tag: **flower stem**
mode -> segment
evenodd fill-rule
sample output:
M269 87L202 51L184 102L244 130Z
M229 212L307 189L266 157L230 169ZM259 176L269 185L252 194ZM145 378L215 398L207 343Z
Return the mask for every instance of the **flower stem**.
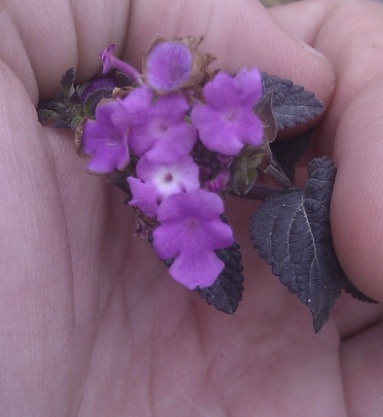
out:
M266 168L265 173L271 176L275 182L276 182L280 185L285 188L289 188L294 187L294 185L291 181L284 173L277 162L273 160L270 165Z
M252 186L252 187L246 194L242 194L240 195L236 193L231 193L232 195L243 198L253 199L260 200L264 200L272 194L279 190L278 188L266 184L256 183Z

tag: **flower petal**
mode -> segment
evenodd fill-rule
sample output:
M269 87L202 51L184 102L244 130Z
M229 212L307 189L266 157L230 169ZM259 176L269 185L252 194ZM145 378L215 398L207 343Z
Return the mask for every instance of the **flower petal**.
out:
M146 76L148 84L154 89L159 92L169 92L178 88L187 82L191 74L192 62L192 54L187 46L179 42L170 42L158 41L149 51L145 63Z
M194 145L197 135L196 128L185 122L184 118L189 106L185 98L177 93L159 97L154 101L153 91L146 86L142 87L134 90L123 100L119 100L120 106L116 111L113 117L114 123L122 129L129 129L129 147L137 156L141 156L147 153L148 158L157 162L172 162L189 153Z
M119 59L114 55L115 45L116 44L112 44L106 48L100 55L103 65L103 74L105 74L112 69L116 69L124 73L130 77L134 81L141 86L142 82L141 77L138 71L132 66L126 62Z
M174 163L164 163L152 162L145 156L141 157L137 164L136 170L138 177L146 182L150 182L155 185L157 192L163 199L177 192L186 192L198 189L200 187L199 176L199 169L190 156L186 155Z
M256 68L249 70L243 69L234 77L224 73L218 73L213 80L205 85L203 94L207 104L196 104L190 113L191 121L198 131L200 139L207 148L226 156L234 156L239 154L246 143L257 147L262 142L263 132L263 125L253 111L253 107L262 95L262 89L261 76Z
M248 71L246 68L242 68L236 75L233 79L233 85L236 90L237 101L243 105L247 106L252 107L258 102L262 95L262 82L260 73L256 67Z
M175 258L169 271L175 279L190 288L194 288L198 285L204 287L214 282L223 267L223 263L216 257L215 250L225 248L231 245L234 241L231 228L218 217L223 211L223 202L216 194L201 190L185 193L174 194L164 200L157 209L157 219L161 224L153 231L153 247L161 259Z
M159 197L157 193L154 185L150 183L144 183L139 179L132 177L128 177L127 180L133 197L128 204L136 207L140 210L146 215L153 218L156 216L156 212L158 205L158 199Z
M117 106L116 101L111 101L97 106L96 111L96 120L87 120L84 126L82 141L82 151L92 158L88 166L88 170L101 173L110 172L117 168L121 170L128 165L130 158L126 134L113 124L111 119Z
M169 270L170 273L174 279L190 289L194 289L198 286L202 288L212 285L224 268L224 264L212 250L211 252L206 252L199 253L193 252L184 252L174 260Z

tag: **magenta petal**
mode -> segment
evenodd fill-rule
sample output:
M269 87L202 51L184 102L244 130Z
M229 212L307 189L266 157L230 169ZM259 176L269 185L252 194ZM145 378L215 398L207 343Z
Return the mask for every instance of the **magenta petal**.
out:
M130 159L127 138L124 132L113 124L111 119L117 106L116 101L111 101L97 106L96 111L96 120L87 120L84 126L82 141L82 150L85 154L89 155L92 159L89 164L88 169L95 172L101 173L110 172L117 168L121 170L125 168Z
M129 147L136 156L141 156L147 153L147 157L153 161L160 162L172 162L189 153L192 149L197 137L197 133L196 129L184 120L186 113L189 109L189 105L184 97L175 93L159 97L154 100L153 92L148 86L143 86L134 90L123 100L119 100L119 107L113 116L113 122L122 129L129 129Z
M136 69L126 62L121 60L114 56L115 44L112 44L106 48L100 55L103 65L103 74L105 74L112 69L116 69L124 73L130 77L134 81L141 86L142 82L141 77L139 73Z
M223 211L223 202L216 194L201 190L185 193L174 194L164 200L157 209L157 219L161 224L153 231L153 247L160 258L165 259L174 258L170 272L175 279L189 288L202 287L211 285L223 268L223 263L216 257L215 250L225 248L231 245L234 241L231 228L219 218Z
M237 99L241 104L250 106L251 107L255 105L262 96L262 82L260 72L255 68L248 70L246 68L242 68L236 75L233 80L233 84L236 90L237 94Z
M151 148L147 150L146 155L148 159L154 162L174 162L178 160L182 157L190 153L193 148L197 135L195 128L185 123L174 125L175 126L170 126L166 134L157 136L155 141L152 142ZM132 148L137 143L136 140L132 141Z
M112 69L111 58L115 56L113 54L116 46L115 44L111 44L107 48L106 47L100 55L101 60L103 64L103 74L105 74Z
M199 169L190 156L186 155L174 163L164 163L152 162L145 156L141 157L137 164L136 170L138 177L147 182L151 182L156 188L157 192L161 197L163 199L174 193L182 192L186 192L198 189L200 187L199 176Z
M203 92L204 97L207 103L214 107L217 110L223 110L227 108L232 106L236 101L236 90L233 84L233 77L228 74L220 72L214 78L214 79L205 85Z
M198 104L194 106L190 115L193 125L197 128L200 139L207 148L223 155L230 156L238 155L246 144L257 146L262 143L263 133L263 127L261 122L254 112L253 107L262 95L262 86L261 77L257 69L248 70L242 69L235 77L222 73L217 74L213 80L205 85L204 90L205 104Z
M118 158L116 158L115 154L111 153L103 152L97 152L91 159L87 166L87 170L92 173L99 174L109 173L118 168L117 164L119 163Z
M132 90L127 97L122 100L118 99L117 101L118 105L115 112L112 117L113 123L121 129L125 130L135 124L146 124L148 109L150 108L153 97L153 91L146 86L141 87Z
M153 247L160 259L166 259L171 258L179 254L180 245L179 238L182 234L182 224L174 223L175 224L170 223L168 224L163 224L159 226L154 230L153 235Z
M262 143L263 135L263 126L259 118L251 111L244 111L241 116L238 120L235 128L237 137L243 144L247 144L257 146Z
M158 205L158 197L155 186L152 184L143 182L139 179L129 176L127 180L132 194L132 198L129 202L129 205L135 206L140 210L146 215L153 218L156 216L156 212Z
M196 216L202 220L208 220L217 218L223 213L224 209L223 203L220 197L216 194L201 190L197 190L186 194L177 194L170 197L163 202L159 208L157 215L160 222L166 222L179 221L185 218L185 216Z
M155 103L151 109L153 116L156 115L161 118L166 119L170 123L180 123L184 121L184 117L189 108L189 105L185 97L177 93L173 93L158 97Z
M225 120L225 116L220 112L208 106L199 105L194 108L191 115L192 122L198 127L201 142L210 150L229 156L237 155L243 147L243 144L237 134L236 129L236 124Z
M173 91L187 82L190 76L192 64L192 54L188 47L181 43L175 42L160 42L150 50L146 59L146 77L149 85L156 90L160 92L168 92Z
M141 156L147 153L148 158L153 161L162 162L172 162L189 153L194 145L197 135L196 128L185 122L184 118L189 106L185 98L180 95L175 93L153 99L153 91L146 86L134 90L123 100L119 101L120 106L116 111L113 117L114 123L122 129L129 129L129 147L135 155Z
M169 270L170 273L174 279L185 286L190 289L195 289L197 286L203 288L212 285L224 268L224 264L217 256L214 252L204 252L200 254L196 253L189 253L185 251L175 259Z

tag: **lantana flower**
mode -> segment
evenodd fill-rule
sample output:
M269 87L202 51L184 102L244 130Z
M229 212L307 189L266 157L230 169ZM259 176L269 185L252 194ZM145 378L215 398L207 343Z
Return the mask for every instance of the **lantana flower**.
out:
M137 208L143 213L150 218L155 218L157 209L160 202L159 200L159 196L157 192L155 184L151 183L146 183L138 178L134 177L128 177L127 180L130 190L132 197L128 204Z
M185 121L185 116L189 108L189 106L185 98L178 93L173 93L154 99L154 93L148 86L143 86L130 92L128 96L122 100L119 100L120 107L115 113L113 119L114 123L122 129L129 130L129 145L131 150L138 156L145 154L148 159L153 162L173 162L188 154L192 149L197 137L196 129L190 124Z
M192 109L191 118L193 125L198 129L200 140L210 150L229 156L234 156L239 154L245 144L257 146L262 142L263 130L262 123L254 113L253 108L262 95L261 77L259 71L255 68L251 70L243 69L233 77L225 73L218 73L212 81L206 84L203 90L203 94L206 104L198 104Z
M164 200L160 205L157 211L157 219L160 224L153 232L153 246L160 259L174 258L170 269L170 273L174 279L191 289L195 289L198 286L202 288L209 286L215 281L224 268L223 262L217 256L214 250L223 249L232 245L234 240L231 228L219 218L224 209L222 199L217 194L201 190L197 190L189 192L173 194Z
M230 174L229 170L221 170L223 171L219 172L215 178L210 180L206 181L204 185L206 189L207 190L213 192L219 192L224 190L229 182L230 178Z
M212 55L200 52L198 48L202 40L202 37L189 37L182 39L177 39L170 41L166 41L162 39L157 39L149 49L144 59L143 64L144 80L149 86L159 94L164 94L181 89L194 88L205 80L211 73L208 69L209 64L215 59Z
M196 190L200 187L199 176L199 168L188 155L173 163L156 163L150 162L144 155L137 163L136 171L138 178L129 177L128 181L133 197L129 204L137 207L145 214L149 217L155 217L158 205L162 201L169 196L175 193L186 192Z
M115 69L120 71L127 75L134 81L141 86L142 82L140 73L132 66L128 63L117 58L114 54L115 44L112 44L106 48L100 55L101 60L103 64L103 74L108 73L111 69Z
M96 114L96 120L87 120L85 123L82 136L82 143L81 152L91 157L91 159L87 167L88 170L95 173L109 173L116 169L122 170L128 165L130 158L126 133L118 127L112 122L112 117L119 105L116 101L108 101L97 106L95 116Z
M104 77L106 78L100 78L90 81L89 83L85 84L80 96L82 102L84 102L89 96L95 92L101 90L99 89L104 89L104 90L108 89L112 90L113 88L117 87L117 83L113 79L109 77Z
M168 92L173 91L186 83L190 79L193 58L190 50L187 46L180 42L164 42L160 41L153 45L149 51L145 63L146 76L148 84L155 90L161 92Z

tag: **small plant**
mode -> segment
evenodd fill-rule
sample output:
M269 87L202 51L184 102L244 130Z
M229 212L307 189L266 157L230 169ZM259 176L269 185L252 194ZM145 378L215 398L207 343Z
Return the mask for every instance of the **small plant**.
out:
M114 44L101 53L104 73L110 75L77 86L75 69L68 70L61 80L62 92L57 99L40 104L38 110L40 122L75 129L75 147L81 156L89 157L88 171L95 174L108 174L111 182L126 192L128 204L136 211L139 233L145 236L157 255L169 268L170 275L181 284L195 291L209 303L225 313L234 314L242 297L243 280L240 249L224 211L224 201L228 195L265 200L250 219L249 234L253 245L286 287L312 312L315 332L323 326L337 297L344 290L365 301L372 301L358 291L345 276L339 264L333 247L329 217L331 196L336 170L332 161L325 157L313 159L308 166L308 181L302 189L294 185L295 165L308 147L309 134L279 141L274 140L280 132L318 118L324 111L324 106L313 94L287 80L261 73L255 68L242 68L235 74L209 69L214 56L199 52L200 38L167 40L157 39L144 57L142 73L113 55ZM272 177L275 186L265 185L260 179L265 175Z

